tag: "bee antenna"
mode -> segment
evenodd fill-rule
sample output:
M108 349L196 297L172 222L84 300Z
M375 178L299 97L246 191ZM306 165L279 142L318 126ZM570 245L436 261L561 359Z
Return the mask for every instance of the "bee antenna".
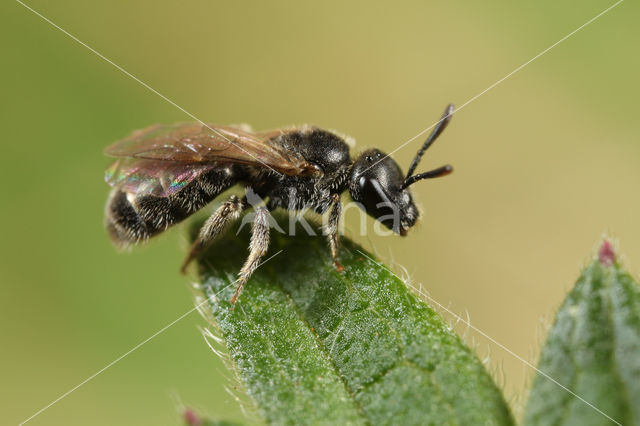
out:
M447 126L454 112L454 108L453 104L449 104L446 108L440 120L439 120L421 148L419 149L410 166L407 175L406 182L410 179L412 175L419 163L424 153L433 143ZM418 179L410 182L412 183L422 179ZM405 187L409 185L410 184L406 184Z
M400 189L404 189L416 182L421 180L435 178L445 176L453 172L453 167L450 165L446 165L439 168L419 174L407 177L403 183Z

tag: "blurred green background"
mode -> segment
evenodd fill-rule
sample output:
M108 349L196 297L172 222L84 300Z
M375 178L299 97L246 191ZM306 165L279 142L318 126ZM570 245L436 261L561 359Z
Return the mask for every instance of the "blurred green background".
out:
M453 176L413 186L424 213L422 223L405 238L359 237L355 211L345 219L356 238L388 260L396 260L433 297L524 358L534 362L543 329L605 230L618 237L632 272L640 265L640 156L638 107L640 64L639 4L628 0L457 113L449 129L422 162L421 170L450 162L457 168ZM203 120L218 123L248 122L258 129L310 122L355 136L359 150L372 145L390 151L437 120L447 102L460 105L612 4L605 0L514 2L507 1L353 2L244 2L62 1L29 0L29 5ZM22 421L193 307L189 281L178 273L185 237L179 228L129 255L115 252L102 227L103 206L108 191L101 174L109 162L101 153L105 145L149 124L189 120L187 116L14 1L0 5L2 20L2 103L2 221L0 311L0 396L3 425ZM178 424L181 402L218 418L243 419L239 405L225 389L232 375L204 343L197 328L204 320L194 312L32 420L29 424ZM466 338L489 363L517 408L533 375L526 365L471 330ZM393 156L406 168L419 145L417 140Z

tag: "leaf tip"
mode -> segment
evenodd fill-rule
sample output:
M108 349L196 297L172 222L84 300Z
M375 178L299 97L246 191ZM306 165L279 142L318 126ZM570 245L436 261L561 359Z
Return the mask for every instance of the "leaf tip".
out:
M616 259L614 247L610 241L611 240L605 239L600 247L598 251L598 259L601 264L606 267L609 267L613 265Z
M185 408L184 413L183 411L183 416L185 423L189 426L199 426L202 424L202 420L193 410L189 408Z

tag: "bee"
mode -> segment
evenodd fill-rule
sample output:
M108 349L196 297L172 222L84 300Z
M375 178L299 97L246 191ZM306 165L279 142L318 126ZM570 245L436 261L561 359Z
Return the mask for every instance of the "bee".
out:
M224 191L237 184L245 185L247 193L243 198L232 195L206 220L182 265L182 272L225 228L251 206L247 197L250 191L266 202L255 208L248 257L239 272L234 295L230 302L235 304L245 284L267 251L269 243L269 211L279 208L290 210L311 209L320 214L328 213L326 232L333 263L340 272L343 268L338 261L338 226L342 211L340 196L347 189L352 199L369 215L402 237L417 221L419 213L409 188L416 181L448 175L453 169L448 165L420 174L413 174L424 153L446 127L455 109L449 104L440 120L416 155L405 176L393 159L377 149L367 149L352 161L345 139L330 131L308 126L259 132L252 132L233 127L195 123L179 123L171 125L156 125L136 131L126 138L106 148L105 154L117 158L105 173L105 179L112 187L105 207L105 225L110 237L117 246L125 246L143 242L177 224L204 207Z

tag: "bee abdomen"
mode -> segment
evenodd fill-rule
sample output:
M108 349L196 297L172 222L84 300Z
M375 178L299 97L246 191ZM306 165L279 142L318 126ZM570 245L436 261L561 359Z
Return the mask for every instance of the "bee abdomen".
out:
M114 188L110 193L105 210L105 225L110 237L114 243L121 246L125 246L149 238L151 235L145 222L129 200L130 195L118 188Z
M212 201L215 197L235 183L232 174L224 170L217 170L209 173L190 183L180 191L167 197L128 193L119 188L114 188L111 192L106 204L105 215L105 226L113 242L120 246L126 246L144 241L162 232L185 219Z

